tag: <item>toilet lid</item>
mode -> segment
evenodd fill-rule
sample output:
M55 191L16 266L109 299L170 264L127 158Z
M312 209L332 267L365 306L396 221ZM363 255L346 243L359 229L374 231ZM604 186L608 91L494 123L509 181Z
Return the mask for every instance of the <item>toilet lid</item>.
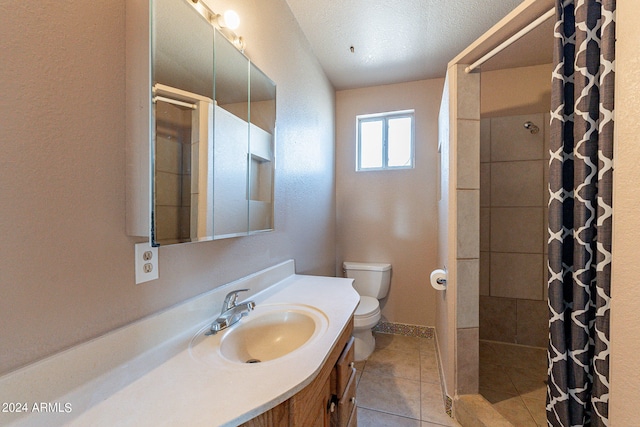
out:
M379 309L379 302L376 298L365 296L361 296L359 304L356 309L355 316L367 316L372 314Z

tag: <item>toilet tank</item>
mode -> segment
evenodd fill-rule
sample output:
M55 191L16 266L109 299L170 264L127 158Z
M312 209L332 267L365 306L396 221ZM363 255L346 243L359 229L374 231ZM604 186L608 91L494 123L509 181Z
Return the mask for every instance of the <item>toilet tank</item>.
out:
M372 297L379 299L386 297L389 289L391 269L391 264L385 263L372 263L350 262L343 262L343 270L346 277L354 279L354 287L359 295Z

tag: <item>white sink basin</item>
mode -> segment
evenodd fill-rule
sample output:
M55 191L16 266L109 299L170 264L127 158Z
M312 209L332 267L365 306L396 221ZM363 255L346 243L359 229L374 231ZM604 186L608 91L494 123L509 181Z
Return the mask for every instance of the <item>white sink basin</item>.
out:
M237 363L260 363L282 358L311 343L326 331L328 324L328 320L325 314L316 308L307 305L287 304L279 304L259 305L235 325L215 335L204 337L201 332L191 342L191 354L197 359L206 361L216 357L221 357L229 361Z

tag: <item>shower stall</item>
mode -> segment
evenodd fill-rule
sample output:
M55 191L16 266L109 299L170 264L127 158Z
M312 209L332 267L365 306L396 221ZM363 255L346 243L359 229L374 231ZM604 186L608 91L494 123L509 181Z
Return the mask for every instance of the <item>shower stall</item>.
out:
M547 297L547 225L549 134L549 113L541 113L480 118L480 206L479 345L479 392L510 421L518 425L534 422L539 425L545 425L546 369L546 351L548 336Z

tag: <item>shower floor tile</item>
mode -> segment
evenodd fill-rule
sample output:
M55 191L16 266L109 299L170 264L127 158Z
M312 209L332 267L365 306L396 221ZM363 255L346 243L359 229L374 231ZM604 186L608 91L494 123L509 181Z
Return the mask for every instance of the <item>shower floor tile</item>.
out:
M506 418L517 427L522 426L547 426L545 408L547 368L546 349L522 346L511 344L480 340L480 393Z

